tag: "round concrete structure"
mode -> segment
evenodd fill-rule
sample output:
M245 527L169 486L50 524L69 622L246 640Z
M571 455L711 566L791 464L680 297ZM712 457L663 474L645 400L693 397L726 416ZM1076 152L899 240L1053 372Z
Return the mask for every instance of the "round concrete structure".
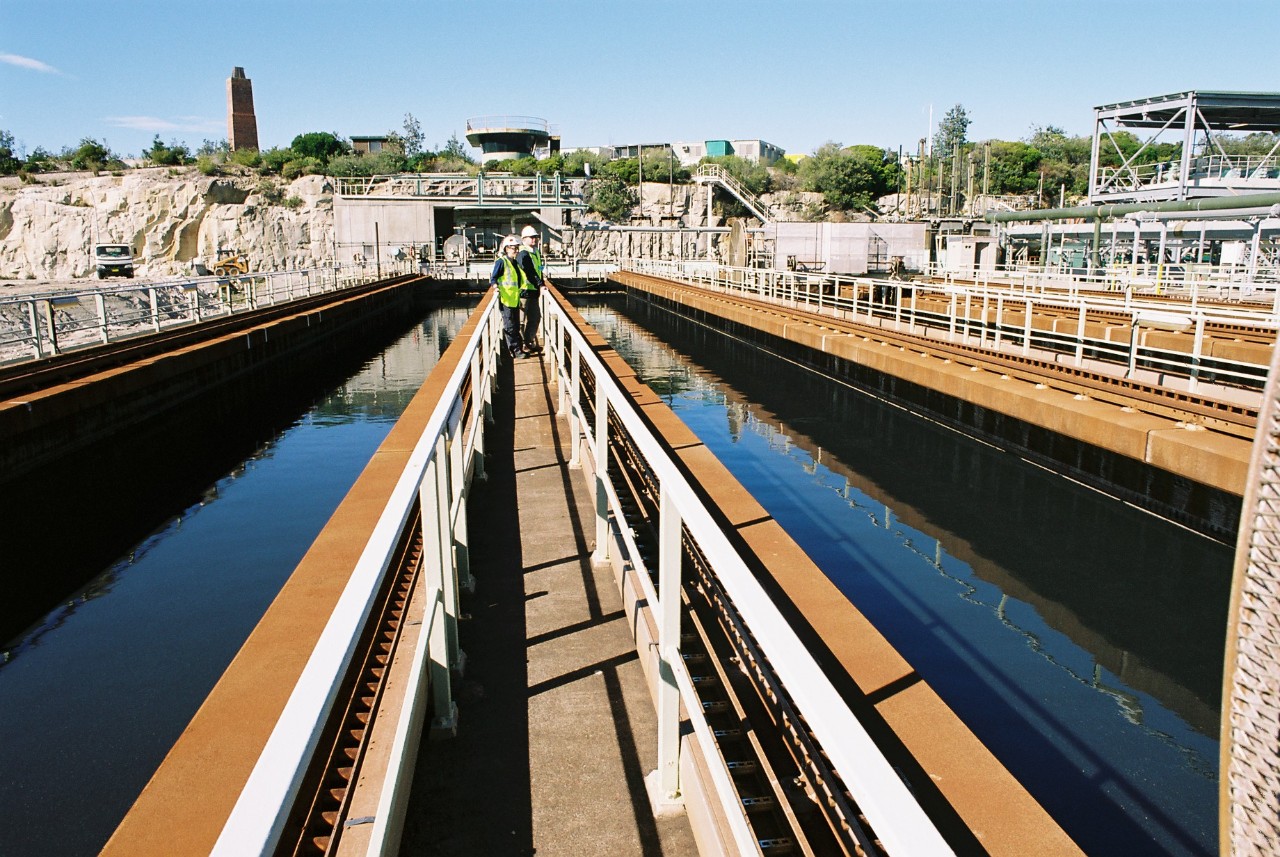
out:
M549 124L544 119L527 116L484 116L468 119L466 139L473 146L482 150L479 161L483 164L490 161L532 157L535 147L547 144L551 136Z

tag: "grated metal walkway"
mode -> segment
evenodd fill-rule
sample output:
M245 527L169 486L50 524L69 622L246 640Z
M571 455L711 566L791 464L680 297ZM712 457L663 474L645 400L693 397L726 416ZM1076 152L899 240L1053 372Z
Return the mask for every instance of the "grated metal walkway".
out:
M468 658L465 676L455 686L460 716L457 738L423 744L405 826L401 855L681 855L697 853L686 817L653 817L643 779L656 765L656 717L611 570L590 563L593 504L579 472L568 467L567 422L554 417L555 393L542 360L509 361L500 372L486 462L487 481L474 490L470 506L471 563L477 590L464 600L461 645Z

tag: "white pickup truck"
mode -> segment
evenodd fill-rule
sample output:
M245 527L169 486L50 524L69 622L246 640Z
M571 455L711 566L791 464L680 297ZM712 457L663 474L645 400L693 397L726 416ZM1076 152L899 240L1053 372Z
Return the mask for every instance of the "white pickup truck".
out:
M97 278L102 279L112 276L121 276L129 278L134 277L134 261L131 246L121 244L99 244L94 246L94 256Z

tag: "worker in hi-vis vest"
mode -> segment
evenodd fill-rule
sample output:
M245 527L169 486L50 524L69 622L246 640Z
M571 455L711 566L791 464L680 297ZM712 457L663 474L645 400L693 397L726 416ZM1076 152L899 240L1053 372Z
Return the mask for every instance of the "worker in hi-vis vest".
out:
M530 356L523 347L519 328L520 318L521 291L524 279L517 263L517 255L521 245L515 235L509 235L502 241L499 255L491 272L490 285L498 290L500 312L502 313L504 337L507 349L513 358L520 359Z
M539 248L540 237L537 229L530 225L524 227L521 233L522 243L518 256L517 264L524 279L520 291L521 337L525 349L534 354L542 352L537 337L540 318L539 290L543 284L554 285L544 276L544 263Z

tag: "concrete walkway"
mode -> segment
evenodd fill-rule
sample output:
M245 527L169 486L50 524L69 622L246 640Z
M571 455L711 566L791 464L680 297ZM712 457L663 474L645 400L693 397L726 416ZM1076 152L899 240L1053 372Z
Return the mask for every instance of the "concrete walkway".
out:
M591 566L592 502L580 472L568 469L567 421L555 418L555 392L541 360L508 361L500 373L494 424L488 437L487 483L479 484L470 503L471 555L477 591L465 600L461 644L468 657L466 677L455 685L460 725L456 739L424 744L410 802L401 855L682 855L697 853L686 817L654 819L642 780L656 765L656 719L611 571Z

